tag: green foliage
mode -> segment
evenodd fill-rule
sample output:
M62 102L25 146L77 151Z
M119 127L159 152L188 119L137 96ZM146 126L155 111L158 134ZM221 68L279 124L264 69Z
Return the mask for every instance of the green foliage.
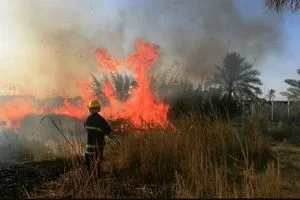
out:
M276 141L281 141L285 140L292 143L300 143L300 139L299 135L300 131L300 126L298 125L292 124L294 125L283 123L284 122L280 122L276 124L275 124L272 126L271 127L267 134L268 137L275 140Z
M282 95L288 98L289 99L298 99L300 96L300 80L292 79L286 79L284 82L288 84L290 87L286 90L288 91L281 92L281 96ZM300 75L300 69L298 69L297 72L298 75Z
M277 12L281 12L286 9L291 11L294 12L299 10L300 8L300 0L265 0L265 6L271 10L275 10Z
M270 102L271 101L275 98L275 90L274 89L270 89L267 94L267 98Z
M214 84L218 85L222 90L224 95L228 96L229 100L233 97L236 99L247 99L251 98L252 99L258 95L260 95L262 92L259 86L262 85L261 81L258 76L260 75L259 71L253 69L253 65L247 62L245 58L241 57L237 52L233 52L227 54L223 60L222 66L215 65L217 70L214 74L213 78Z

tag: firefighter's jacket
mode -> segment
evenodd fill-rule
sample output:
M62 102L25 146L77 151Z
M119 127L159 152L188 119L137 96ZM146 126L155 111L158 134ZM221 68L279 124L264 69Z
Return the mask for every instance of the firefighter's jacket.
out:
M93 113L88 116L84 123L84 127L87 132L87 138L86 153L91 154L95 153L96 148L99 147L99 148L103 148L105 142L104 137L106 135L111 133L111 129L108 123L102 116L97 113Z

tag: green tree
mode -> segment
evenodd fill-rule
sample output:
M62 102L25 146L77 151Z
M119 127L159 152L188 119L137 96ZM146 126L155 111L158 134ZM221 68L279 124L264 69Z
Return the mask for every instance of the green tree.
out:
M290 102L291 100L295 100L300 98L300 80L292 79L285 79L284 82L288 84L290 86L286 91L279 93L283 96L287 98L288 102L288 118L290 115ZM297 74L300 75L300 69L297 69Z
M274 100L275 96L275 92L277 92L273 89L270 89L267 94L267 98L270 102Z
M283 81L288 84L290 86L287 90L288 94L289 92L290 98L297 99L300 97L300 80L292 79L287 79ZM298 69L297 72L298 75L300 75L300 69Z
M265 6L271 10L275 10L277 12L282 12L284 10L289 10L293 12L298 11L300 8L300 0L265 0Z
M253 65L246 61L246 59L236 52L227 53L222 62L222 66L215 65L217 70L214 74L213 78L214 84L220 87L224 94L227 98L228 102L230 102L234 99L239 100L245 100L250 98L254 98L258 95L262 94L260 87L262 83L259 77L261 73L257 70L253 69Z
M274 105L275 91L274 89L270 89L267 94L267 97L268 99L271 103L271 120L273 120L273 119L274 113L273 115L274 111L273 113L274 109Z

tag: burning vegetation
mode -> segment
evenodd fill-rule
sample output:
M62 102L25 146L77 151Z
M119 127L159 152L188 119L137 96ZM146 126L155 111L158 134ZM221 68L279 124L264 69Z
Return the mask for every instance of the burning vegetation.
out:
M159 56L158 47L152 44L147 43L139 39L136 43L136 50L125 59L118 59L108 54L108 52L104 49L97 49L95 54L99 65L99 69L103 72L117 72L123 68L126 68L132 72L136 83L135 87L131 88L130 95L125 101L121 100L112 83L108 80L101 86L101 90L108 103L105 107L102 108L102 113L104 117L112 121L123 119L132 126L136 128L142 128L151 125L165 126L168 125L167 116L169 106L157 98L151 89L150 84L149 70L157 60ZM38 109L30 97L20 97L14 98L6 103L2 103L0 109L0 119L5 122L8 128L18 129L20 120L28 115L35 114L39 115L48 114L64 115L79 119L82 119L87 116L86 106L91 99L98 98L96 92L88 81L84 82L76 82L75 86L79 87L81 97L80 102L73 103L66 99L63 102L59 107L51 108L47 105L42 105Z

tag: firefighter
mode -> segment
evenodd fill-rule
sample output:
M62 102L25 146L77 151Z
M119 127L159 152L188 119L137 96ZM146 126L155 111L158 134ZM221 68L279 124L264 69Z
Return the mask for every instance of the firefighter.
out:
M88 107L90 114L87 118L84 123L84 127L87 132L87 140L85 157L85 161L88 169L90 169L90 166L91 162L99 157L100 161L104 160L103 159L103 152L105 144L105 137L107 137L107 135L111 133L111 129L109 124L108 123L99 113L101 109L101 106L98 100L93 100L89 103Z

